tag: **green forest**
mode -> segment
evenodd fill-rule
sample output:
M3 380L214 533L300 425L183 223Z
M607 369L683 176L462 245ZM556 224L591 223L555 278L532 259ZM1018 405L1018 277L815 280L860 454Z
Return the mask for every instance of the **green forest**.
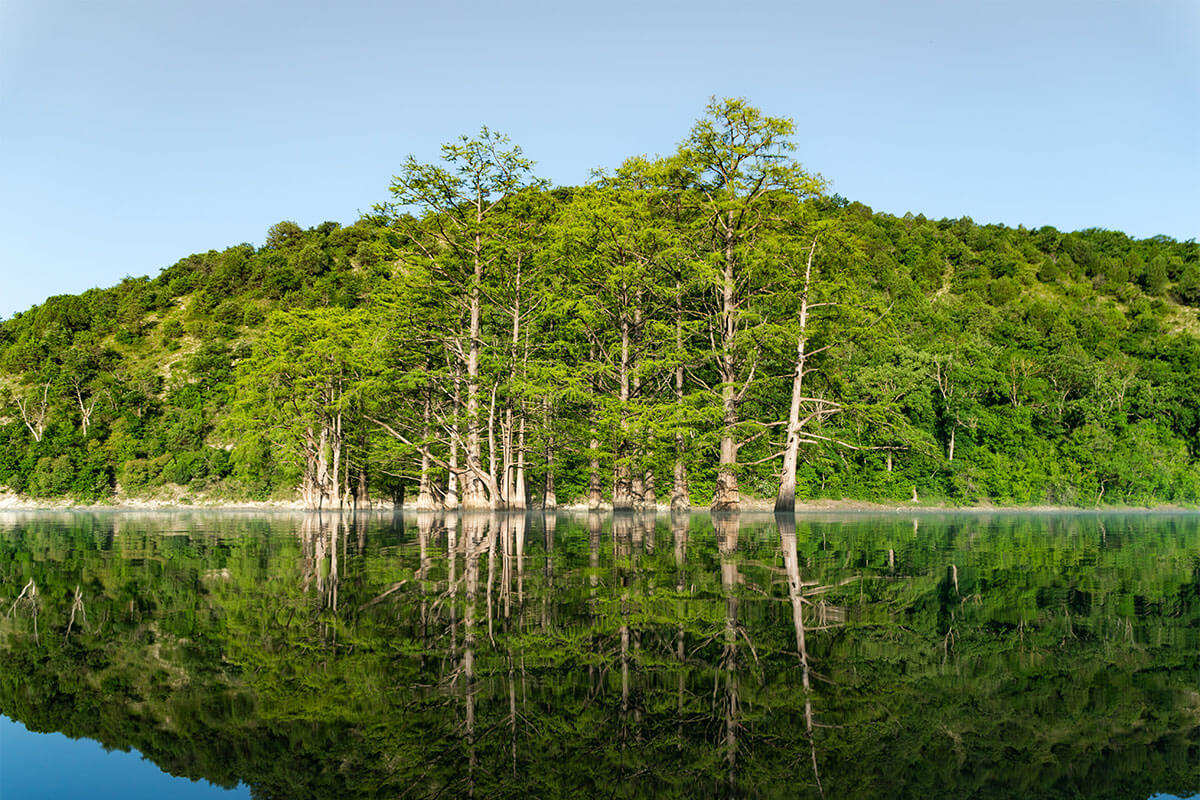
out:
M283 500L318 508L400 501L419 509L552 507L560 502L629 510L661 504L729 509L773 500L778 511L818 498L913 503L1100 506L1195 505L1200 499L1200 245L1163 236L1140 240L1100 228L1069 232L880 213L831 192L827 181L797 160L797 126L736 99L714 99L671 154L632 157L581 186L551 187L517 145L488 128L445 145L437 163L404 160L370 212L348 227L330 221L306 230L287 220L271 226L262 247L248 244L188 256L151 278L127 278L115 287L56 297L0 323L0 487L15 495L90 503L150 499L180 502Z

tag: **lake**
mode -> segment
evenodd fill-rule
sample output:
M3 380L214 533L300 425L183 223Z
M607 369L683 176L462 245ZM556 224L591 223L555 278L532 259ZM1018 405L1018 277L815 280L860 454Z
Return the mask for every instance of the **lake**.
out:
M306 516L286 513L0 513L0 716L0 796L10 797L89 796L312 798L554 797L1107 798L1189 797L1200 791L1200 514L1022 514L668 515Z

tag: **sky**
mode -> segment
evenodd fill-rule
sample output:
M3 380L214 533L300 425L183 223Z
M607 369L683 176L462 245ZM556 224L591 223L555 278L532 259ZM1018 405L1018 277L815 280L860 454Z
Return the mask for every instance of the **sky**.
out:
M537 174L561 186L584 183L594 168L615 166L629 156L671 153L713 97L743 97L766 113L795 120L796 157L843 196L889 213L1074 230L1096 227L1185 240L1200 237L1200 3L1196 0L853 0L536 2L314 0L0 0L0 320L56 294L114 285L126 276L155 275L184 256L245 242L261 245L271 224L288 219L308 228L327 220L348 224L388 197L388 184L408 155L436 162L440 145L486 126L509 135L537 165Z

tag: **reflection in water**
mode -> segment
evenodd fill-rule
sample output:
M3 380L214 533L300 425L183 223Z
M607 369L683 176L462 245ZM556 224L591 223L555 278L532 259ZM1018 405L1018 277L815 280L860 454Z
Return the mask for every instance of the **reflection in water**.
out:
M138 749L166 771L229 786L245 781L257 797L645 796L922 797L933 796L1146 797L1162 790L1187 797L1200 783L1200 517L1138 515L847 517L655 514L421 514L410 517L84 514L29 514L0 516L0 712L29 726Z

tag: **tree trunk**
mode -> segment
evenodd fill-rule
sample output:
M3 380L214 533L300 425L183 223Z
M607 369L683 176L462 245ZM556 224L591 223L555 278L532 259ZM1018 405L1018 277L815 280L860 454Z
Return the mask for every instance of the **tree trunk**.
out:
M647 470L645 474L643 485L644 486L642 500L643 507L649 509L654 509L657 505L657 496L655 490L653 471Z
M555 489L553 437L550 429L551 423L549 398L543 398L543 412L546 428L544 448L545 476L543 496L543 509L556 509L557 501Z
M780 484L774 509L777 513L795 511L796 471L801 428L800 411L803 394L803 380L806 370L806 353L809 297L816 243L815 237L811 244L806 264L804 284L802 289L799 328L796 340L796 357L786 434L786 443L780 477Z
M737 510L740 505L737 471L737 445L734 439L738 422L738 401L736 388L737 372L737 363L735 351L737 329L733 239L731 235L726 235L724 266L722 278L721 349L718 367L722 383L721 393L723 416L723 423L717 479L711 507L712 511Z
M469 299L469 337L466 380L467 388L466 421L467 428L466 457L468 472L463 490L462 505L465 510L489 509L497 498L489 496L479 476L483 471L482 440L480 401L479 359L481 344L481 321L482 287L484 264L482 257L480 237L477 233L475 243L474 272Z
M590 441L591 455L589 463L590 474L589 483L588 504L589 510L598 510L603 502L600 473L600 467L598 453L600 445L594 422L593 422Z
M612 496L613 511L631 510L634 506L633 487L628 460L629 436L628 406L630 398L630 325L628 317L622 314L619 320L621 340L621 354L618 371L620 412L620 436L614 456L614 476Z
M684 449L683 435L678 431L675 436L675 459L671 500L670 504L673 511L687 510L691 507L686 464L683 457ZM675 331L676 358L680 360L675 369L675 395L677 405L682 406L684 393L684 366L682 362L683 345L682 279L677 276L676 283Z
M715 490L711 507L711 511L736 511L740 505L737 471L737 446L733 439L733 430L737 423L737 409L733 397L733 389L730 385L723 391L724 419L724 431L721 439L719 464Z
M516 509L525 509L527 504L526 499L527 491L525 469L525 454L526 432L525 416L521 414L518 424L518 433L516 449L516 470L513 496L510 500L510 507Z
M454 370L453 422L451 428L449 463L449 473L444 501L444 505L447 510L456 510L459 505L459 495L458 491L459 477L459 462L458 458L459 444L459 425L458 421L461 398L460 393L460 374L457 365Z
M432 464L428 450L422 450L422 455L417 498L415 507L418 512L433 511L436 507L436 503L433 495L431 471ZM427 389L423 410L423 440L428 444L432 437L432 433L430 425L431 411L431 400L430 393Z

